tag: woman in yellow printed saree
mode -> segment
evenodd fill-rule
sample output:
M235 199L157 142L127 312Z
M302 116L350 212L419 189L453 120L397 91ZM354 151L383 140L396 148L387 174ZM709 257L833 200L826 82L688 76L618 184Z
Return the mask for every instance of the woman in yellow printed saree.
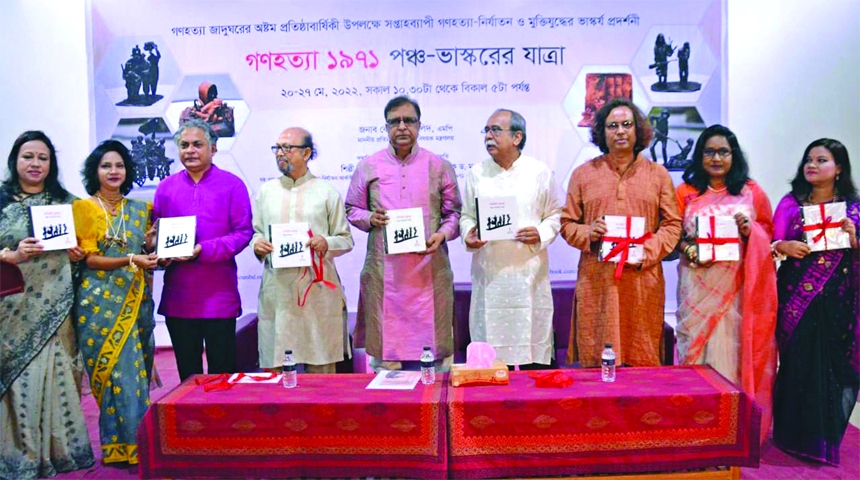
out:
M151 271L156 265L156 255L143 253L152 205L123 197L131 190L134 173L134 164L126 147L119 142L109 140L99 145L87 158L82 172L86 190L92 197L74 202L73 209L79 244L87 255L77 292L76 332L78 342L90 380L92 392L100 408L99 427L103 462L137 464L136 430L149 404L149 384L153 363L154 345L153 332L154 324L151 294Z

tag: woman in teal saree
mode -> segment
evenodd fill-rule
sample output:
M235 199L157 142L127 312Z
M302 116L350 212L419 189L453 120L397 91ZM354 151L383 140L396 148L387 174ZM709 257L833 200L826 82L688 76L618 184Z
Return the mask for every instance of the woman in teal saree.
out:
M83 171L85 189L93 197L76 201L73 208L79 244L87 255L77 292L78 303L75 320L78 342L90 380L93 395L100 409L99 426L103 464L118 463L138 464L136 430L150 403L149 386L153 365L154 346L153 331L154 325L151 292L151 270L156 265L155 255L143 253L146 233L149 228L151 204L123 197L131 190L134 171L134 164L126 147L119 142L109 140L99 145L86 160Z

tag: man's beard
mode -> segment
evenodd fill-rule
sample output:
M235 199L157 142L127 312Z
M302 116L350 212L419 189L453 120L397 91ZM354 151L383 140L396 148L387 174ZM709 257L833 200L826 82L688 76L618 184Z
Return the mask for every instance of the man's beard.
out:
M284 174L282 175L289 175L293 168L292 164L288 161L284 161L286 162L278 162L278 166L279 170ZM282 164L284 165L282 168Z

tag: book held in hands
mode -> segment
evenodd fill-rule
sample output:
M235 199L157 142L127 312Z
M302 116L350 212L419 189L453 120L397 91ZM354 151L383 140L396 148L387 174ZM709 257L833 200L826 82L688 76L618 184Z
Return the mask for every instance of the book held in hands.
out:
M306 267L311 265L311 249L305 245L310 239L308 222L294 222L294 223L269 224L269 234L274 250L270 255L271 268L283 268Z
M181 217L169 217L157 219L157 230L156 253L159 258L169 258L188 257L193 255L194 248L196 244L196 216L185 216Z
M645 217L634 217L606 215L602 216L607 226L607 233L603 235L600 245L599 256L600 260L618 263L622 262L625 247L628 250L626 264L638 264L644 261L644 246L640 240L645 234Z
M29 210L33 236L38 240L44 251L52 251L73 248L77 243L72 206L68 204L61 204L57 205L47 205L31 206Z
M506 240L515 240L517 229L517 205L515 195L506 197L479 197L475 199L476 204L477 232L478 239L483 241Z
M738 226L733 216L718 215L716 216L696 216L697 253L699 261L740 261L740 242Z
M387 254L395 254L421 252L426 250L424 219L422 208L408 208L406 209L388 210L387 213L389 220L388 224L384 226L385 249Z
M810 246L810 251L820 251L851 248L849 234L842 229L842 223L846 216L846 202L835 202L823 204L806 206L802 207L804 241Z

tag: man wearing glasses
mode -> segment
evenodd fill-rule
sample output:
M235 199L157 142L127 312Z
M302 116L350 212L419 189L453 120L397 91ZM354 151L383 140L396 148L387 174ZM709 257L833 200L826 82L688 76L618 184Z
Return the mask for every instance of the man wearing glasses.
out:
M473 166L467 178L463 211L460 220L460 227L467 250L473 253L471 274L472 290L469 320L471 340L491 343L498 357L509 365L550 364L553 350L552 324L553 304L550 284L547 248L557 236L560 226L561 207L552 172L542 161L521 154L526 142L526 122L520 114L510 110L500 109L493 113L482 132L486 149L491 158ZM512 196L516 198L516 239L487 242L478 238L476 200Z
M352 177L346 200L347 218L352 225L368 233L366 258L360 279L361 286L355 335L356 346L365 346L374 370L416 369L424 346L431 347L439 370L447 370L453 356L453 275L450 266L446 242L457 238L461 204L455 173L450 162L417 145L420 122L420 108L414 100L402 95L389 101L384 112L390 143L388 147L361 160ZM388 222L387 210L420 207L424 215L426 252L389 255L385 253L383 228Z
M314 176L308 169L308 162L317 156L311 133L299 128L288 128L281 133L276 144L271 149L282 175L263 184L256 198L254 214L254 235L251 246L255 254L265 265L258 303L258 338L260 366L264 368L280 367L285 349L291 349L297 363L305 364L306 373L335 373L336 363L351 355L346 334L346 306L344 294L333 259L352 250L353 242L341 197L330 184ZM280 249L276 249L270 236L271 224L307 222L310 228L303 245L314 257L311 267L273 268L270 255L280 255Z
M647 148L652 136L649 121L633 103L626 99L617 99L608 103L597 113L591 130L593 142L604 154L578 167L570 177L566 205L561 216L561 235L568 243L581 251L576 288L571 341L568 356L571 361L578 359L583 367L599 366L604 343L613 343L618 363L636 366L656 366L660 364L660 345L664 313L665 291L661 260L673 251L680 237L681 222L671 178L664 167L648 160L641 152ZM625 265L620 278L615 278L616 264L599 260L598 252L601 239L608 231L603 215L644 217L646 234L650 232L652 237L643 241L644 261L636 265Z

